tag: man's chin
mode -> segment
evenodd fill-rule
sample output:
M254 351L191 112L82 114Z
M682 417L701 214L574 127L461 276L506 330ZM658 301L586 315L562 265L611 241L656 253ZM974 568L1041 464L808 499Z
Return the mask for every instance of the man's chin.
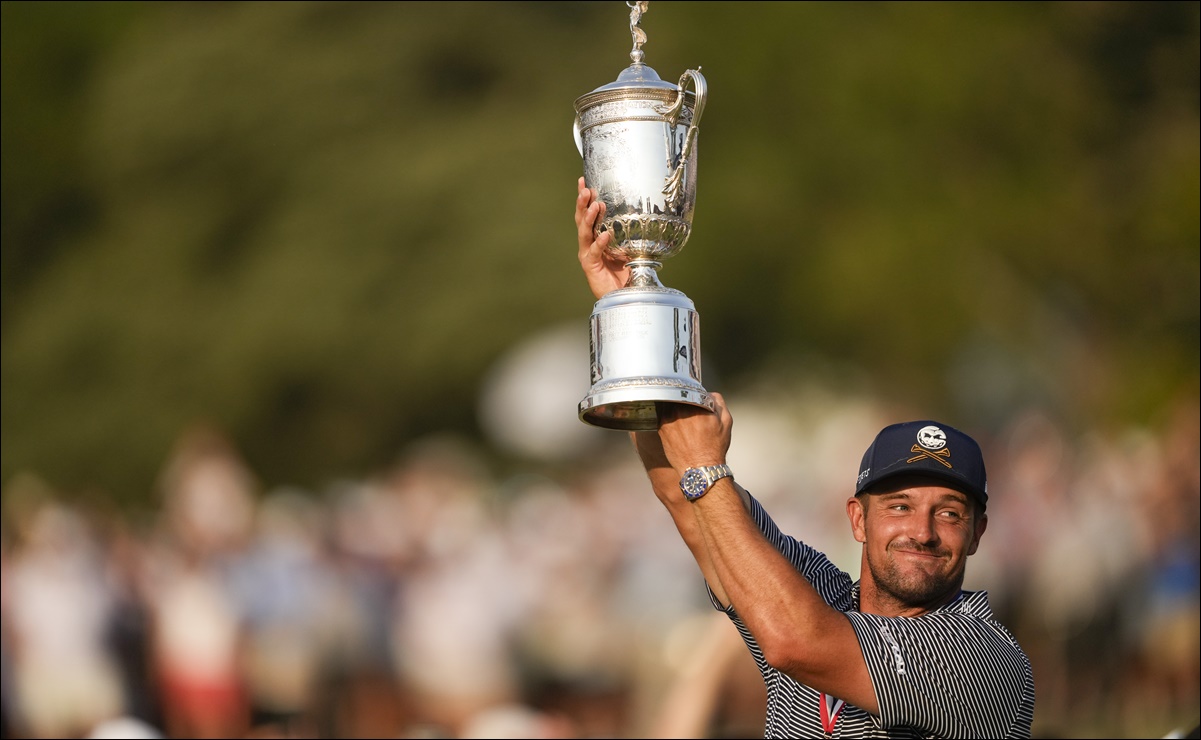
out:
M941 572L931 572L923 570L911 570L904 575L894 572L895 577L886 579L881 585L896 598L913 605L921 605L929 603L941 597L950 589L950 585Z

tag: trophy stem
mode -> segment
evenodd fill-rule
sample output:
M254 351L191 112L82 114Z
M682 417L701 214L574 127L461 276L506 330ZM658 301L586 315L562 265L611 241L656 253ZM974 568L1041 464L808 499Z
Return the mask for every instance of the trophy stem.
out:
M639 258L631 260L627 263L630 270L630 275L624 287L629 288L644 288L649 287L660 288L664 287L657 276L657 269L662 268L662 263L654 260Z

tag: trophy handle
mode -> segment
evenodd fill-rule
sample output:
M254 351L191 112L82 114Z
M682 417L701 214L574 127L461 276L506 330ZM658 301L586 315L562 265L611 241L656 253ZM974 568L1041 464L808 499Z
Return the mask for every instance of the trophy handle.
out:
M581 133L581 124L579 115L577 114L573 123L573 137L579 153L582 158L583 156L583 145Z
M687 161L691 154L699 128L699 123L707 97L707 84L699 68L692 70L688 70L683 73L677 86L679 94L675 102L655 109L669 119L670 125L674 126L684 106L686 81L691 79L695 90L695 103L691 122L676 165L672 173L666 178L662 192L666 197L670 208L678 208L684 192L684 169Z

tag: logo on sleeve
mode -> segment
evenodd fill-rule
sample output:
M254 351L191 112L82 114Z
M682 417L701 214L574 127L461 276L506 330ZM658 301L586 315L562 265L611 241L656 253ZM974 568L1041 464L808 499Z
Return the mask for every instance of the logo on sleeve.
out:
M906 675L906 665L899 645L886 624L880 624L878 630L888 644L894 657L895 665L895 669L898 675Z

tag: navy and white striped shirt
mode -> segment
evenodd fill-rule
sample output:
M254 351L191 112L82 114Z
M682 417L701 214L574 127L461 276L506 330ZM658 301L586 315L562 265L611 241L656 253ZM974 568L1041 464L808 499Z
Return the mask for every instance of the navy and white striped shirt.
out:
M827 603L847 615L857 635L879 703L880 717L826 696L768 665L758 645L732 607L723 608L711 594L714 605L732 619L751 651L765 681L767 691L766 738L1029 738L1035 701L1031 663L1014 638L992 615L986 592L963 592L957 600L919 617L884 617L859 612L859 589L848 574L838 569L824 554L783 533L752 496L750 512L766 539L810 582Z

